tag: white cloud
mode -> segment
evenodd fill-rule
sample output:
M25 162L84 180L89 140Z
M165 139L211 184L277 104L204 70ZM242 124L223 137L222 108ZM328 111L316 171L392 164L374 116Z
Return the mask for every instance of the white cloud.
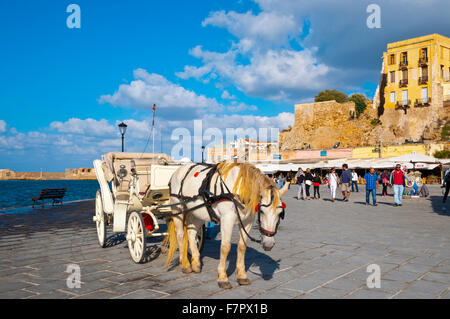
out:
M285 44L291 39L297 36L301 30L294 19L293 15L275 12L276 11L263 11L255 16L252 12L238 13L233 11L227 12L223 11L212 12L209 17L205 19L202 23L204 27L209 25L218 27L225 28L240 40L239 46L245 52L254 47L270 47L274 45L279 46Z
M222 93L221 98L224 99L231 99L233 100L237 98L235 96L230 94L227 90L224 90Z
M199 46L190 52L195 52L195 56L202 59L205 64L215 73L220 75L223 79L231 82L240 90L249 95L275 100L296 100L306 92L314 92L323 88L327 83L327 75L334 69L319 62L315 56L316 49L306 49L301 51L297 51L288 49L276 50L268 50L264 52L255 52L250 58L250 63L246 64L241 64L236 61L237 51L232 48L227 54L205 51Z
M112 95L102 95L99 101L101 103L109 103L115 106L142 108L149 110L155 104L161 108L178 108L207 109L211 111L217 111L223 109L223 106L219 104L215 98L209 98L203 95L200 95L177 84L172 83L162 76L154 73L149 73L143 69L138 69L133 72L135 80L128 84L124 84L120 85L118 90Z
M96 136L103 136L118 135L118 129L110 124L108 122L106 119L97 120L89 118L84 120L77 118L72 118L65 122L61 122L55 121L50 124L50 128L55 130L61 133L66 133L83 135Z
M184 71L176 74L182 78L195 78L201 80L216 78L220 81L229 82L247 95L278 101L295 101L326 87L330 80L330 73L335 70L317 58L317 49L313 47L301 49L292 49L291 40L298 44L303 33L303 20L296 19L294 14L284 10L280 11L272 9L264 10L256 14L249 11L244 13L219 11L211 13L202 23L203 27L212 26L224 28L238 39L237 43L233 43L227 51L223 53L204 50L202 46L198 45L191 49L188 53L202 61L202 66L185 66Z
M2 133L6 132L6 128L7 126L5 121L4 120L0 120L0 133Z
M235 113L249 110L250 111L256 111L257 109L258 108L254 105L248 105L244 103L236 103L229 106L228 107L228 111Z

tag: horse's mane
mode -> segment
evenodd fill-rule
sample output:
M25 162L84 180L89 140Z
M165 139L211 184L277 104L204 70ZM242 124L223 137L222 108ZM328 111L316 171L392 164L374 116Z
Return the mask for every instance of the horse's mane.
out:
M245 207L255 213L255 207L260 204L261 196L272 187L273 189L273 196L272 206L274 207L279 204L280 199L278 190L274 182L253 165L245 163L236 163L224 162L219 167L221 175L225 178L233 168L238 167L240 170L233 188L232 192L240 197L241 202L245 205Z

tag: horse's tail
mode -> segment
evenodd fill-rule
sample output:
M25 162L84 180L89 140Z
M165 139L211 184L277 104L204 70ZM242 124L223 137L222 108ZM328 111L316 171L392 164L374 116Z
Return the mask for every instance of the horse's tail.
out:
M174 221L171 217L168 225L168 235L164 241L163 245L169 246L168 254L165 266L166 267L169 265L177 248L178 248L177 236ZM186 268L189 263L187 253L188 255L188 247L187 224L187 214L185 214L183 222L183 233L184 231L183 240L183 250L184 252L182 257L181 264L182 268Z

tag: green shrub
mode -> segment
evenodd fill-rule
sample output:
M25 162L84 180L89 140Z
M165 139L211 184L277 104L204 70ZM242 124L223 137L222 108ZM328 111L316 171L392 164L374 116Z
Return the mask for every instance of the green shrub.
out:
M450 127L446 125L442 128L441 135L442 140L448 140L450 137Z
M370 125L377 126L375 125L380 125L382 124L380 120L381 119L375 118L373 119L372 119L370 123L372 124Z
M359 117L361 113L363 113L367 106L365 102L366 98L364 95L360 94L352 94L349 99L349 100L354 102L355 103L356 113L356 117Z
M450 150L443 150L441 151L435 151L433 155L436 158L442 159L446 158L444 159L450 158Z
M335 89L331 90L327 89L318 93L315 97L315 102L319 102L335 100L339 103L343 103L348 101L349 100L346 94L342 92Z

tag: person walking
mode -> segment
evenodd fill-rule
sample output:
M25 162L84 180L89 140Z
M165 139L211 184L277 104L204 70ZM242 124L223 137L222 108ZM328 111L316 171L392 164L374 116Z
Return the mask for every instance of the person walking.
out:
M450 190L450 169L447 169L445 172L443 180L443 186L442 184L443 189L445 186L445 192L443 198L443 204L445 204ZM445 206L444 207L445 209Z
M366 182L366 206L370 204L370 194L372 194L372 196L373 206L377 206L376 199L376 192L378 185L378 176L375 172L374 168L370 168L370 171L363 176L365 177L363 177Z
M358 184L358 175L355 170L352 170L351 188L351 190L353 193L355 188L357 193L358 191L359 193Z
M302 199L305 200L306 196L305 179L305 175L302 169L303 168L299 168L297 173L296 176L296 182L299 186L297 197L298 200L300 200L300 196L302 195Z
M285 179L283 173L280 173L280 174L277 181L278 183L278 187L279 189L283 188L283 187L285 183Z
M313 177L309 168L307 168L305 175L305 184L306 196L307 200L310 200L310 190L312 183Z
M334 167L328 175L328 181L331 195L332 199L332 202L334 202L336 197L336 191L339 184L339 178L336 172L335 168Z
M350 183L352 178L351 173L348 169L348 165L347 164L343 164L342 167L343 171L341 175L340 181L342 186L341 185L341 189L343 197L343 201L347 202L349 201L350 193Z
M387 190L389 182L389 180L388 171L386 170L385 169L381 175L382 191L382 197L389 197L388 193L387 195Z
M404 187L407 182L410 182L409 178L406 173L401 170L401 166L400 164L396 164L395 170L392 171L390 175L390 184L393 185L394 191L394 198L395 206L402 206L402 198L404 190L405 187Z
M319 172L316 172L313 177L314 196L313 198L319 200L320 198L320 185L322 181L321 180L321 175L320 177ZM317 197L316 195L317 193Z

